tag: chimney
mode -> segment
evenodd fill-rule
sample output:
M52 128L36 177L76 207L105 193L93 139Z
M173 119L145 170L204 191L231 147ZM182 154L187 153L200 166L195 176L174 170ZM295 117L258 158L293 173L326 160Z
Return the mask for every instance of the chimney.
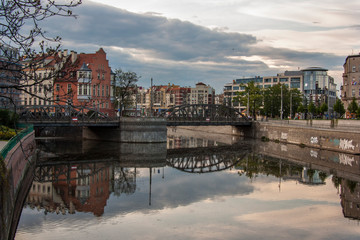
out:
M68 50L66 48L64 51L64 57L67 57L68 55Z
M62 58L62 51L60 50L59 49L58 54L59 58Z
M77 52L73 51L71 51L71 60L73 64L77 59Z

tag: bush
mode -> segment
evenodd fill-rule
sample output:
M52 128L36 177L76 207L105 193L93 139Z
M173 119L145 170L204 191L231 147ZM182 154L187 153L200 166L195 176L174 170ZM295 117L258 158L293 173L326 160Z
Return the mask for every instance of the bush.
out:
M16 134L15 130L5 126L0 126L0 140L8 140L15 136Z

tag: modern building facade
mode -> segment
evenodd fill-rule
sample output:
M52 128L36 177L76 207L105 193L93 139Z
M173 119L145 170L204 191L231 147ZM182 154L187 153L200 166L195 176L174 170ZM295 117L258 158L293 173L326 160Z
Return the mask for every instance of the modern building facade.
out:
M237 94L237 93L245 90L245 86L250 82L254 82L259 88L268 88L278 84L282 84L290 89L298 89L307 99L319 104L326 102L329 106L330 111L336 100L336 85L333 78L327 75L327 70L322 68L309 68L299 71L285 71L284 73L280 73L275 76L268 76L262 77L258 76L233 80L233 82L229 83L224 86L224 104L242 110L246 109L246 106L241 106L239 102L233 101Z
M347 57L343 66L344 70L343 77L343 84L340 89L341 89L341 99L344 104L345 110L354 97L359 105L360 101L360 54L358 55L351 55Z
M332 112L336 99L336 85L333 78L327 75L327 69L316 67L310 67L312 68L303 69L302 71L304 75L304 89L303 93L305 98L310 102L310 101L314 102L316 106L320 106L321 104L326 103L329 108L329 112Z

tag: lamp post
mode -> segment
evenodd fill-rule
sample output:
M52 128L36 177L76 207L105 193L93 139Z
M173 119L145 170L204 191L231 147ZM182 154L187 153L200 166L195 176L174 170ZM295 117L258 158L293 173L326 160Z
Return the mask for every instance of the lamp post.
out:
M290 120L292 117L292 93L290 90Z
M281 120L283 120L283 85L281 85L281 108L280 112L281 116Z
M249 117L249 99L250 91L248 91L247 102L247 117Z

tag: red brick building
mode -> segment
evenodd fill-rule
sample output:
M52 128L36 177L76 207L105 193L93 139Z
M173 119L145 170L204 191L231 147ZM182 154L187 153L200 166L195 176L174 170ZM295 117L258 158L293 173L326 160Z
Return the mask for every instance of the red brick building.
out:
M96 53L88 54L82 53L78 54L73 51L68 55L67 51L59 52L59 57L66 60L60 66L59 76L54 80L54 100L56 104L66 105L83 106L94 108L101 112L108 114L110 116L114 116L115 114L113 103L111 100L112 85L111 84L111 69L108 61L106 58L106 54L101 47Z

